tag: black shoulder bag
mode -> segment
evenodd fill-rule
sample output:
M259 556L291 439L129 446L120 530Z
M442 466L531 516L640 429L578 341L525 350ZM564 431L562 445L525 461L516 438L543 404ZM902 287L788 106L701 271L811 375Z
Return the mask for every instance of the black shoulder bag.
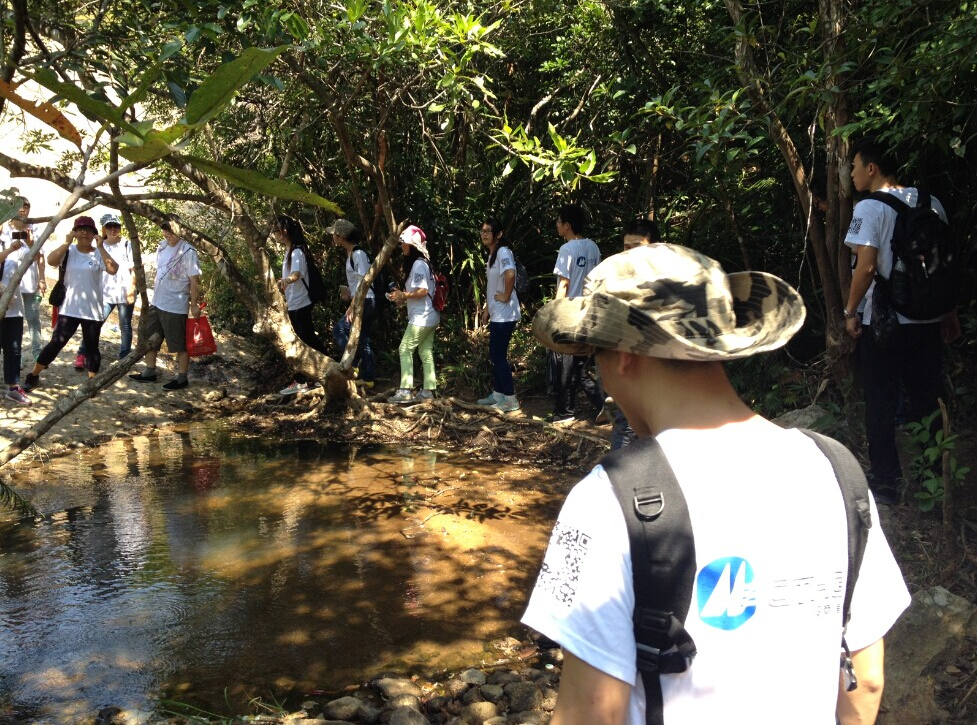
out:
M59 277L58 281L51 290L49 294L49 303L54 307L60 307L64 302L66 295L66 288L64 282L68 257L70 251L70 247L65 252L65 254L59 266Z

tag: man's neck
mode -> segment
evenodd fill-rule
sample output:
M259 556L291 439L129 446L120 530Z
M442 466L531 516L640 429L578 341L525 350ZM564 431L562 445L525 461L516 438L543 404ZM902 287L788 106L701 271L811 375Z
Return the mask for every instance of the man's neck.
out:
M904 188L895 177L874 177L868 190L873 193L877 191L896 189L900 189Z
M645 429L644 435L656 435L667 429L714 429L730 423L742 422L756 415L742 400L732 386L721 363L696 363L677 367L649 357L650 363L641 376L634 380L636 394L631 399L636 408L635 416L640 425L635 430ZM630 412L627 418L635 425Z

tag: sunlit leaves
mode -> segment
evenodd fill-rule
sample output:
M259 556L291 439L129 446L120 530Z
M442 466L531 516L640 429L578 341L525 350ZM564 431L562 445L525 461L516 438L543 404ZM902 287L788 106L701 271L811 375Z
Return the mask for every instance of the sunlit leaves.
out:
M14 87L0 79L0 95L52 128L62 137L80 148L82 142L81 135L71 122L51 103L43 102L36 102L18 95Z
M244 50L238 58L222 65L194 92L186 107L186 123L191 126L198 126L205 123L223 110L242 86L269 65L285 50L286 46L271 49L251 48Z
M336 215L342 215L343 211L338 205L316 194L307 191L300 186L291 182L268 178L254 171L234 167L211 160L193 156L188 156L183 158L194 167L210 175L224 179L234 185L267 196L307 204L311 204L326 210Z
M551 179L566 189L576 189L583 180L598 183L609 183L617 174L612 171L595 172L597 165L597 156L594 149L577 146L577 139L562 136L551 123L548 127L548 137L554 149L548 148L537 136L529 136L522 125L513 128L506 122L495 137L497 144L508 151L514 157L508 161L502 175L508 176L514 168L513 162L518 161L528 166L535 181Z

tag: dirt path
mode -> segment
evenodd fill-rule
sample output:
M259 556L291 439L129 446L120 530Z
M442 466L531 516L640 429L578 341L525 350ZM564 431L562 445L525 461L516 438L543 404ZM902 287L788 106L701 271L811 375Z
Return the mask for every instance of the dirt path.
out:
M259 381L259 355L244 339L218 333L218 355L191 361L189 388L173 392L164 391L161 385L175 376L176 356L161 351L158 360L160 382L154 384L136 383L125 377L107 388L60 421L31 448L21 453L11 464L22 465L38 456L57 452L67 447L93 445L115 437L131 435L161 427L192 416L203 416L216 408L250 400ZM80 340L80 331L41 376L41 386L30 393L32 405L28 407L15 404L8 400L0 400L0 450L50 412L57 399L84 381L88 373L74 370L73 363ZM100 345L103 369L117 359L120 338L114 313L103 326ZM25 354L22 359L21 382L33 366L33 358L29 351L29 338L25 329ZM50 337L50 310L45 303L42 307L42 333L45 344ZM138 327L138 311L132 325ZM142 369L141 361L135 369Z

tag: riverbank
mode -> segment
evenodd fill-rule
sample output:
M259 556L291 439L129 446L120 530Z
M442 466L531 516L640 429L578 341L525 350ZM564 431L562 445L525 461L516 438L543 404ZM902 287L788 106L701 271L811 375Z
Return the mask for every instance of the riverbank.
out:
M305 437L343 442L403 443L456 450L478 457L519 465L528 464L560 472L567 488L606 451L609 426L579 421L570 429L548 426L538 419L550 402L544 397L524 399L525 414L504 416L449 397L406 408L381 403L389 391L377 388L373 400L380 404L364 412L326 406L319 390L284 400L273 391L287 382L285 371L264 357L252 340L221 334L218 355L192 363L190 388L173 394L123 379L68 416L14 463L23 467L67 449L98 445L112 438L128 437L194 419L222 416L243 431L286 437ZM428 723L548 723L560 674L559 650L540 650L529 638L489 643L499 654L489 664L473 663L475 669L407 678L400 672L348 687L346 692L299 692L301 707L285 711L256 704L247 722L407 723L413 725ZM972 601L975 597L972 557L966 554L951 573L939 549L939 521L921 514L917 505L883 508L881 523L895 549L913 592L939 583ZM32 408L16 408L4 403L0 447L48 413L58 397L85 379L70 366L74 356L67 349L45 374ZM954 664L956 674L946 676L942 690L948 695L968 683L969 670ZM137 722L133 715L108 709L81 722ZM105 329L103 353L107 365L118 342L111 318ZM189 723L188 714L158 715L152 722ZM172 376L174 357L160 355L163 381Z

